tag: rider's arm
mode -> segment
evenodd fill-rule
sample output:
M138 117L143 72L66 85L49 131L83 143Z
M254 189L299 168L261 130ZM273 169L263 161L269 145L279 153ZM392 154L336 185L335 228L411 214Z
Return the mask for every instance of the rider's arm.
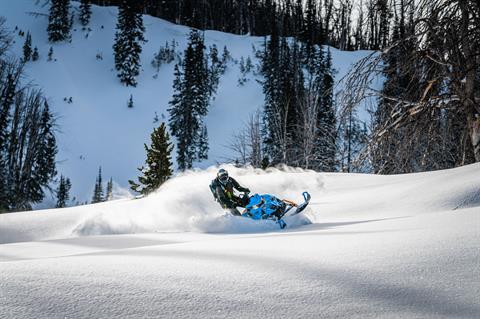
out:
M236 189L241 192L249 192L251 191L247 188L241 186L235 179L231 178L230 178L235 189Z

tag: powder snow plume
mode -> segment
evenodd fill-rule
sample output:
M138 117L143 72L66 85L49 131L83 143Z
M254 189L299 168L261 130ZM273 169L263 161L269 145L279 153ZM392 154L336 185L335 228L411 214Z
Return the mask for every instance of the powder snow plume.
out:
M218 167L211 167L205 170L193 170L182 173L166 182L160 189L145 198L135 199L123 199L91 205L80 206L60 210L38 211L29 213L29 223L16 229L1 229L0 242L5 242L98 235L152 232L198 232L221 233L240 233L278 230L278 225L272 221L254 221L244 218L232 216L224 211L214 199L209 187L211 180L215 178ZM290 168L262 170L251 168L238 168L227 165L222 167L228 170L231 176L254 193L267 193L301 202L303 191L313 189L317 191L322 188L322 180L319 174L313 172ZM311 223L307 210L305 214L290 218L287 222L291 228L297 226ZM16 215L15 222L21 224L24 216L19 213L10 216ZM48 221L56 220L52 226ZM34 226L31 218L35 220Z
M150 232L154 231L169 232L187 231L206 232L248 232L278 229L277 225L270 221L253 221L242 218L235 218L224 212L214 199L209 188L209 184L216 175L218 167L212 167L206 170L199 170L187 171L168 181L156 192L144 198L136 200L122 201L121 205L109 204L100 205L96 213L88 217L72 231L77 235L92 235L120 233ZM301 190L306 190L313 187L318 190L322 185L321 179L317 174L297 169L285 168L280 170L272 169L266 171L250 168L236 168L232 166L221 166L229 171L231 176L238 180L240 184L250 188L255 193L270 193L280 197L301 200ZM309 223L309 219L304 217L298 217L289 222L291 226ZM301 173L309 178L298 178Z

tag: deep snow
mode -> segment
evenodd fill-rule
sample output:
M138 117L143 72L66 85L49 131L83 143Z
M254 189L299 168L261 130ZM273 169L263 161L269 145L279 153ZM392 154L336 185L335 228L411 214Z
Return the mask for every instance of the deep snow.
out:
M192 172L167 182L157 193L144 199L124 200L65 209L0 215L0 257L0 317L30 318L153 317L238 318L478 318L480 310L480 163L456 169L425 173L391 176L348 174L325 174L291 169L264 171L227 167L233 176L256 192L268 192L298 201L304 189L312 193L312 201L307 212L288 222L289 229L281 231L276 224L226 216L212 198L207 186L216 169Z
M52 109L58 117L58 171L72 180L71 196L76 198L72 203L90 201L99 166L102 166L104 181L113 176L116 198L128 196L128 180L138 177L137 168L144 164L145 154L143 143L149 143L152 129L160 123L153 123L156 113L161 121L168 121L167 107L172 95L173 71L174 64L162 65L157 78L153 77L157 72L150 64L154 55L165 42L175 40L178 44L178 52L184 52L190 28L177 25L149 16L144 17L147 43L143 45L142 60L143 68L136 88L122 86L113 69L113 44L117 12L117 7L94 7L90 27L91 31L83 31L76 19L71 43L52 44L48 42L46 29L48 20L46 15L32 15L32 12L48 14L48 6L43 5L45 1L25 0L0 0L0 15L7 17L7 25L13 30L16 26L23 31L32 33L33 46L38 46L41 60L26 64L27 81L32 81L43 89L50 102ZM247 77L249 81L243 86L237 85L240 74L238 63L230 62L226 73L220 80L220 84L206 120L210 143L209 160L194 165L203 169L235 158L229 148L233 135L242 129L250 116L263 105L264 97L261 86L256 80L261 79L250 73ZM250 57L254 64L258 63L252 49L261 50L264 42L264 37L239 36L215 31L206 31L205 36L206 47L216 44L221 55L225 44L235 61ZM338 71L335 76L337 82L349 71L351 64L371 52L366 51L344 52L332 48L333 67ZM19 36L17 30L14 37L15 43L10 54L21 57L25 38ZM49 47L53 47L55 61L47 62ZM134 102L134 109L127 108L127 101L132 93ZM49 196L41 207L51 207L54 199ZM63 100L71 97L73 102L69 104ZM71 2L76 11L79 2ZM102 56L102 60L95 59L98 53Z
M391 176L321 173L289 168L265 171L225 166L233 176L253 191L300 201L302 191L309 190L313 199L305 213L285 220L289 226L284 231L271 221L254 221L225 214L210 194L208 186L218 167L208 167L231 156L226 146L233 133L240 129L249 115L263 105L263 93L254 76L242 87L236 86L239 75L238 65L231 63L221 83L207 119L210 137L210 160L196 165L201 169L182 174L170 180L151 196L139 199L121 199L101 204L0 215L0 318L279 318L479 318L480 311L480 164L436 172ZM154 52L167 41L176 40L181 51L185 47L188 28L146 16L147 39L142 56L144 67L137 88L124 88L116 79L111 51L117 9L94 7L89 36L76 25L71 43L53 45L56 62L47 62L46 16L33 17L29 12L48 12L40 0L0 0L0 15L7 17L8 26L32 32L33 44L40 50L40 61L27 64L28 79L42 86L59 118L59 171L72 179L74 196L81 201L89 200L98 167L102 164L105 180L113 175L119 196L144 160L143 142L148 142L156 112L162 122L171 94L173 65L162 66L158 78L150 64ZM251 47L261 48L263 38L232 35L208 30L205 34L207 45L227 46L235 59L249 56L255 61ZM343 52L332 49L337 82L346 74L351 64L370 52ZM16 35L12 54L20 56L24 38ZM126 104L131 93L135 99L135 109L127 109ZM73 99L72 105L63 101L64 97ZM101 53L103 60L95 59Z

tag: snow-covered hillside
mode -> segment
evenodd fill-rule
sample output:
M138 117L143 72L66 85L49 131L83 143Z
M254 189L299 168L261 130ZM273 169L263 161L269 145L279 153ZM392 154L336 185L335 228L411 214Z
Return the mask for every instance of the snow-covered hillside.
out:
M94 7L89 31L83 31L76 20L71 43L52 44L47 41L47 20L48 6L44 6L44 1L24 0L0 0L0 15L7 18L7 25L13 30L18 27L15 33L15 42L11 54L21 57L25 38L18 35L19 30L32 32L33 47L38 46L41 60L28 63L26 69L29 78L42 88L50 100L52 108L58 117L59 132L58 137L59 148L58 163L58 172L71 178L73 186L71 193L81 202L91 199L98 167L102 165L104 179L113 178L117 188L117 195L126 195L122 190L128 188L128 179L134 179L138 174L136 168L144 164L145 154L143 143L148 143L152 129L160 124L153 122L157 113L160 121L168 121L167 107L172 95L173 64L162 66L158 75L154 78L156 71L150 64L154 55L165 42L174 40L179 43L178 52L185 50L189 28L148 16L144 17L147 43L143 47L142 59L143 67L137 88L125 87L121 85L113 68L113 43L117 12L115 7ZM232 62L222 79L206 120L210 142L209 160L195 165L202 168L225 161L233 156L228 146L234 133L242 129L249 116L262 106L264 100L261 86L250 72L248 83L243 86L237 85L240 77L239 65ZM265 39L259 37L241 36L212 31L206 31L205 36L206 47L216 44L220 51L226 46L235 60L250 57L254 64L258 63L252 48L261 49ZM337 72L336 77L337 81L345 75L352 63L365 56L368 52L344 52L332 49L333 65ZM48 50L53 47L55 61L47 61ZM133 95L134 109L126 108L129 96ZM78 2L71 2L77 11Z
M287 221L289 228L281 231L273 222L248 220L241 217L226 216L212 198L207 185L216 172L212 169L194 172L172 179L151 196L136 200L122 200L65 209L0 215L0 291L0 318L138 318L142 317L165 318L478 318L480 309L480 163L455 169L426 173L391 176L348 174L325 174L291 169L265 171L227 167L232 175L255 192L267 192L299 201L301 191L308 190L313 196L307 212Z

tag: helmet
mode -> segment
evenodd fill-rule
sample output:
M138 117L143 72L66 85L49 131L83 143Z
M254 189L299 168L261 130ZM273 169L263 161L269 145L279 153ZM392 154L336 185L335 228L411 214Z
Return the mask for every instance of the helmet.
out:
M217 177L219 181L223 184L225 184L228 180L229 179L228 172L224 169L220 169L217 174Z

